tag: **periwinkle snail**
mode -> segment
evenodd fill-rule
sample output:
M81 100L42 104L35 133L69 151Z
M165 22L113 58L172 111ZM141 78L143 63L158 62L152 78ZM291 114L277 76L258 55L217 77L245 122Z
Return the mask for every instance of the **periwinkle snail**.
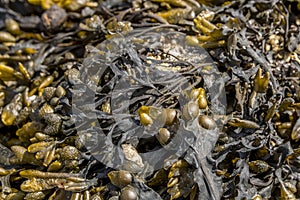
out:
M199 116L199 124L204 128L210 130L215 129L217 125L215 121L210 117L206 115L203 115Z
M169 130L165 128L160 128L158 134L157 133L157 138L161 145L162 143L162 145L168 143L169 140L171 136L171 134Z
M132 181L132 176L129 172L124 170L119 170L121 171L112 171L108 173L108 176L112 183L114 185L120 188L122 188L131 183Z
M167 108L168 109L165 109L166 114L166 118L165 125L170 125L174 124L174 123L176 120L177 111L175 109L171 109Z
M120 200L137 200L137 194L134 188L130 186L128 186L124 187L121 191Z

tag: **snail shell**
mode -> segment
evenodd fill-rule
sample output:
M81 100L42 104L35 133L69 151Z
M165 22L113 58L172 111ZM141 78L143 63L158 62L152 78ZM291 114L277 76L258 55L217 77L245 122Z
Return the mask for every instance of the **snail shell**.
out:
M120 200L136 200L137 198L137 194L134 188L130 186L128 186L124 187L121 191Z
M171 134L168 129L164 128L160 128L158 133L157 138L160 143L161 145L162 143L162 145L167 143L169 141Z
M174 124L174 123L176 120L177 111L174 109L167 109L169 108L165 109L166 113L166 120L165 125L170 125Z
M200 117L199 115L199 124L204 128L210 130L215 129L217 126L216 122L210 117L205 115L201 115Z
M113 185L118 186L116 187L122 188L127 185L131 183L132 181L132 176L129 172L124 170L119 170L121 171L112 171L108 173L108 176Z

